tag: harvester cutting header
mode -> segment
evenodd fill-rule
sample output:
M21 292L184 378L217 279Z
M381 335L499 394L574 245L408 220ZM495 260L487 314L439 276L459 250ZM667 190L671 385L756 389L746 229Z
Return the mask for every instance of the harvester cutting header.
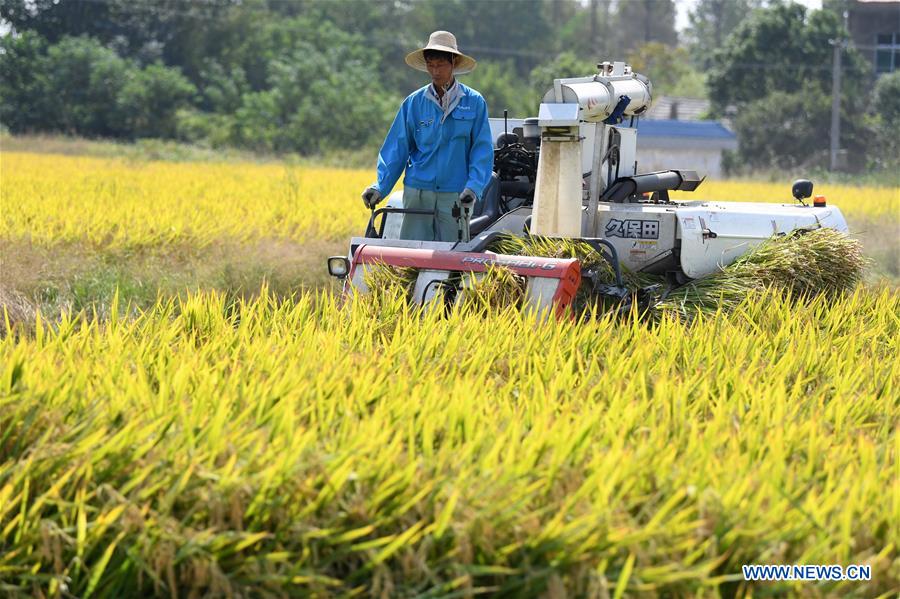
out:
M392 193L385 208L373 208L365 236L351 238L349 255L328 258L329 272L362 292L367 291L363 273L377 265L414 268L418 272L411 298L416 302L454 301L455 293L470 280L494 265L502 266L526 279L526 303L538 309L553 308L558 314L570 304L578 290L586 288L596 295L625 298L631 295L623 280L623 271L664 276L672 288L717 272L765 240L795 231L830 227L846 233L847 224L839 209L818 198L812 206L802 201L812 195L812 183L801 179L792 186L793 203L760 203L670 200L669 191L695 191L703 181L693 169L640 173L636 122L651 106L652 84L623 62L603 62L593 76L557 79L543 97L536 117L491 119L494 159L491 179L469 214L465 205L456 206L457 236L454 241L427 241L400 238L404 219L429 217L430 212L402 206L401 192ZM578 259L504 254L490 251L511 237L564 239L589 245L608 263L615 277L609 281L609 269L585 268Z

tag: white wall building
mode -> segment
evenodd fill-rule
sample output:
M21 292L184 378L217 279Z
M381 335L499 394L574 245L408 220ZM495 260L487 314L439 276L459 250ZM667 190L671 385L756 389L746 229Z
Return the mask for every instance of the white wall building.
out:
M723 175L722 156L724 150L737 150L738 144L736 136L718 121L688 121L664 119L660 120L641 119L637 124L638 134L637 150L638 172L650 172L674 168L695 170L702 176L720 179Z

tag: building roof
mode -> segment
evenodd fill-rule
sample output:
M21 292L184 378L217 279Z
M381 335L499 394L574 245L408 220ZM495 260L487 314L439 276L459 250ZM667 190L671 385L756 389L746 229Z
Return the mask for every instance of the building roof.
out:
M641 119L636 123L640 138L655 137L688 138L731 140L736 140L736 136L721 123L717 121L689 121L665 119Z

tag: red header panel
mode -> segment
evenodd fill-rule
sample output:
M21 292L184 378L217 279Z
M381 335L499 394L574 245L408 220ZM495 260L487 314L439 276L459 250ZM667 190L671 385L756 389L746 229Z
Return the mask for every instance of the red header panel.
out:
M451 271L484 272L490 266L503 266L522 276L580 280L580 264L578 260L504 255L491 252L466 252L402 248L385 246L363 245L358 248L353 260L353 270L359 264L386 264L397 267Z

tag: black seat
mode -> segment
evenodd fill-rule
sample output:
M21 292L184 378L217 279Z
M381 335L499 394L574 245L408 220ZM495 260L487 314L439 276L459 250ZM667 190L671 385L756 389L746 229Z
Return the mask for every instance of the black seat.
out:
M492 173L490 181L480 199L475 204L473 211L473 216L470 222L470 235L473 237L479 234L502 216L500 213L500 207L499 202L500 190L499 179L496 173Z

